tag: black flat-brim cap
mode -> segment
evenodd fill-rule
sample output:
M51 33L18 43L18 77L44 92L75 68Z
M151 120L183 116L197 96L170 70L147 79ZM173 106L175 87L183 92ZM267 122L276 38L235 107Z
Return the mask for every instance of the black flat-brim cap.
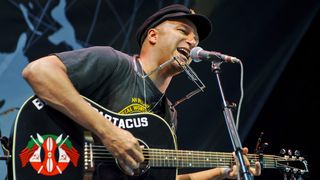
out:
M149 29L154 27L166 20L172 19L185 18L189 19L196 26L198 35L199 37L199 41L201 41L207 37L210 33L212 27L211 22L207 17L200 14L197 14L193 11L189 9L185 6L180 4L174 4L165 7L161 9L155 13L145 20L143 24L138 28L136 35L137 41L141 48L141 46L145 38L146 38L147 32Z

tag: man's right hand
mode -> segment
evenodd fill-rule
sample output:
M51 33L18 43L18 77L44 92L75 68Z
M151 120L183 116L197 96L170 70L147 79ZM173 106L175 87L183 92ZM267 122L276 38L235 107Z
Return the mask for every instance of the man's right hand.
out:
M127 174L132 176L134 174L133 170L139 168L140 163L144 162L144 157L142 152L142 148L140 146L138 141L137 140L130 132L117 127L113 128L112 127L112 132L109 131L108 136L107 138L102 138L101 140L103 143L118 161L120 166L125 172Z

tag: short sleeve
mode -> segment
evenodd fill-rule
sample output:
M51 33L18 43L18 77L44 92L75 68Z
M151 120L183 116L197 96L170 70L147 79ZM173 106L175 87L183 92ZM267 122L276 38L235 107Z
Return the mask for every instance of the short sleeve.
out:
M95 87L97 88L116 70L118 65L121 60L119 56L117 51L110 47L104 46L94 46L96 47L85 48L71 51L67 51L59 53L54 54L63 62L67 69L67 73L71 81L78 91L85 91L88 89L94 91Z

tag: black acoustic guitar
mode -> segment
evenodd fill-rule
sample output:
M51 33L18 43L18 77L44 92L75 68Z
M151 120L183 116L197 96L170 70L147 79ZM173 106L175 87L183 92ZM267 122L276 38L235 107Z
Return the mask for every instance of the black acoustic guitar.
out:
M233 161L232 153L178 150L175 135L165 120L155 114L147 113L141 113L126 115L117 114L102 107L89 99L84 97L100 114L117 126L130 131L145 147L143 151L145 160L135 172L135 176L129 176L124 173L118 165L116 160L111 155L103 146L95 143L90 133L86 131L63 114L48 106L36 96L32 96L24 103L19 112L15 122L13 132L11 137L12 143L12 160L10 169L10 177L15 180L23 180L27 179L34 180L67 180L90 179L94 176L101 175L105 179L117 180L126 179L134 180L139 179L176 179L177 168L201 168L230 167ZM304 173L308 171L307 166L307 162L302 158L293 158L270 155L247 154L248 158L253 163L258 160L263 164L263 168L274 168L287 170Z

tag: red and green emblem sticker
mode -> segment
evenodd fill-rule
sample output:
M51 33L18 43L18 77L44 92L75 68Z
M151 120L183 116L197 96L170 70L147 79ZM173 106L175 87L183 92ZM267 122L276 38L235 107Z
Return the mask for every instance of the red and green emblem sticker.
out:
M29 162L33 169L39 174L47 176L53 176L58 174L62 174L65 169L66 169L70 161L76 168L78 165L79 153L72 145L71 141L67 138L70 136L63 137L63 135L58 136L50 134L45 135L41 135L37 133L37 138L35 139L31 134L31 138L26 146L19 155L21 161L22 167L25 167Z

